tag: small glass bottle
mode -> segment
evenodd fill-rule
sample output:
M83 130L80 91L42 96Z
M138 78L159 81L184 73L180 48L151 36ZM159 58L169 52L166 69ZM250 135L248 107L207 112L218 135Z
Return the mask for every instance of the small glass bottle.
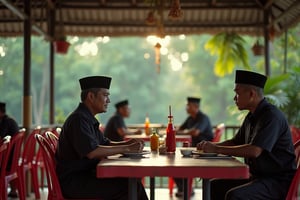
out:
M153 129L152 134L150 138L150 143L151 151L157 151L159 147L159 137L157 129L155 129L157 130Z
M145 131L145 133L148 137L151 133L150 126L150 121L147 113L145 120L145 126L144 124Z

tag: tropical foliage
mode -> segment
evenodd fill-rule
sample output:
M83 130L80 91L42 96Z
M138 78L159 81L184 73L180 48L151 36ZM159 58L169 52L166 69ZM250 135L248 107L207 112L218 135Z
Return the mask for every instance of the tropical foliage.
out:
M215 63L214 71L216 75L223 77L226 74L230 74L232 73L234 68L238 65L242 65L244 68L248 69L250 68L248 58L248 53L245 48L245 44L246 42L243 38L243 37L235 33L222 32L222 33L217 34L210 39L205 45L205 49L209 51L212 55L217 55L218 57L217 61Z

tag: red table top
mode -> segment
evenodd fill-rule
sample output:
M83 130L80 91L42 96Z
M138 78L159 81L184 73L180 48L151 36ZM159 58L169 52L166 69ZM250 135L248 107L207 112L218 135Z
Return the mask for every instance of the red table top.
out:
M97 177L143 177L147 176L152 177L160 177L164 176L175 177L182 177L186 178L199 177L204 179L211 178L228 178L230 179L249 178L249 170L247 165L234 158L205 158L183 157L180 153L179 148L177 148L176 154L162 155L158 153L151 153L144 156L147 158L136 158L120 157L120 155L110 157L107 159L100 161L97 166Z

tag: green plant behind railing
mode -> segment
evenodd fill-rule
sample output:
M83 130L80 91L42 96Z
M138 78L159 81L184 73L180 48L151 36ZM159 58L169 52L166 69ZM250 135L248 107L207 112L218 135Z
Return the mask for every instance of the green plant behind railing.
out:
M268 78L265 88L265 95L268 100L275 105L281 109L285 114L288 120L289 124L294 125L298 127L300 126L300 88L300 67L292 67L289 73L281 75Z

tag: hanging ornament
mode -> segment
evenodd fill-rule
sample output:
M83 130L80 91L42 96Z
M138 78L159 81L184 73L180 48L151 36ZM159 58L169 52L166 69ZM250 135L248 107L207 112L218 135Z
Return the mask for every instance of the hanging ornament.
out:
M160 53L161 45L158 41L154 47L155 47L155 61L157 68L156 66L157 73L160 73Z
M147 16L146 20L145 20L147 25L155 25L157 21L156 17L155 19L154 11L149 11L148 15Z
M172 0L171 6L168 16L170 19L177 20L182 18L183 14L182 10L181 12L180 0Z

